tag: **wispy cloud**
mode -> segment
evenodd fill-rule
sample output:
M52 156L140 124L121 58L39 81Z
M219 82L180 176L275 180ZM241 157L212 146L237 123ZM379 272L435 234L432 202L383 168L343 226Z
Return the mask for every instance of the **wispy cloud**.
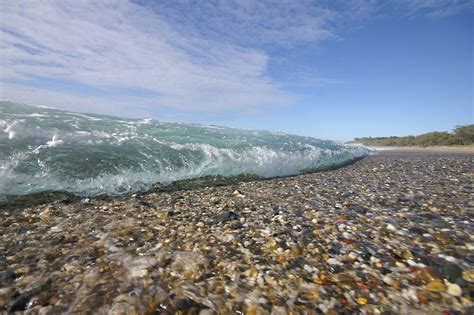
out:
M268 45L289 46L303 42L318 42L336 36L330 24L338 17L338 13L317 2L309 0L295 1L290 0L272 1L267 0L257 1L248 0L232 1L185 1L138 1L163 16L166 21L176 26L178 30L223 41L228 41L246 46L261 46Z
M289 60L284 80L277 82L269 75L268 64L275 50L297 48L301 45L318 45L325 40L339 38L338 29L343 25L376 17L388 2L355 0L339 1L322 0L317 2L311 0L253 1L249 0L229 1L150 1L146 0L64 1L54 0L16 1L0 0L0 98L78 110L89 110L130 115L141 113L159 114L167 111L245 114L259 112L270 107L292 105L299 96L290 92L290 85L315 86L342 83L344 78L326 78L315 69L304 70ZM393 0L390 4L401 8L408 14L448 15L472 8L472 1L438 0Z
M285 92L265 74L268 57L263 51L196 36L189 36L175 30L157 14L142 6L124 1L88 2L57 1L5 2L1 4L0 34L1 44L1 79L20 85L32 85L41 78L51 78L75 82L102 90L123 88L147 91L154 94L147 101L150 106L202 111L252 111L269 106L289 105L293 96ZM71 93L71 101L80 104L82 95ZM8 98L11 88L2 88L2 97Z
M402 4L406 8L408 13L412 15L426 15L435 17L439 17L457 14L465 12L472 12L474 9L474 2L471 0L398 0L398 2Z

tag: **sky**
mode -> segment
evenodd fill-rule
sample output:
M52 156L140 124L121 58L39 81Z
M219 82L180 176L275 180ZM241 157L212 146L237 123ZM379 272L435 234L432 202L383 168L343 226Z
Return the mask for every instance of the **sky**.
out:
M168 1L134 0L76 1L30 0L18 1L0 0L0 99L77 111L128 117L145 117L160 120L222 125L240 128L273 130L333 140L348 140L363 136L413 135L436 130L450 132L456 125L473 124L473 38L474 1L466 0L326 0L232 1L178 0Z

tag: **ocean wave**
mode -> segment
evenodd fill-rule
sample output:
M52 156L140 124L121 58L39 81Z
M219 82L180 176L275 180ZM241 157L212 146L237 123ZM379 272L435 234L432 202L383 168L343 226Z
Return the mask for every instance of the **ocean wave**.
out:
M128 119L90 114L82 114L7 102L0 102L0 153L0 196L21 195L46 191L65 191L84 196L91 196L105 194L116 195L148 189L152 183L169 183L177 180L216 175L226 176L251 175L266 177L293 175L309 170L315 170L338 166L372 153L371 149L361 146L350 146L308 137L295 136L279 132L244 130L215 126L159 122L149 119Z

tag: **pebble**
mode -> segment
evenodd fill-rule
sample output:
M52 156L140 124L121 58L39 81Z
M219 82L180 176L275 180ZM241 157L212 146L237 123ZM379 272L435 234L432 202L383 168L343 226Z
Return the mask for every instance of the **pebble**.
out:
M393 286L394 280L389 276L384 276L382 279L385 284L386 282L386 284L391 286L392 284Z
M333 265L341 265L341 262L338 260L334 258L329 258L327 261L328 264Z
M433 281L427 284L427 289L432 292L442 292L446 291L446 286L440 281Z
M447 286L447 293L453 296L454 296L458 297L462 295L462 291L461 287L457 284L455 284L449 283Z
M397 230L397 228L392 224L388 223L386 226L386 227L389 231L396 232Z
M474 269L468 269L470 270L465 270L462 275L463 279L469 282L474 283Z
M368 300L366 297L361 297L357 298L357 304L362 305L363 305L367 304Z
M87 202L46 203L5 211L0 224L3 236L0 240L0 314L12 311L35 313L83 313L148 314L228 314L246 311L250 314L308 314L312 312L358 314L437 314L443 310L462 315L469 307L474 279L471 230L474 224L469 214L470 186L471 156L433 156L417 155L389 156L382 153L334 171L260 181L234 183L228 186L209 186L178 191L166 190L137 194L133 197L90 198ZM51 287L39 285L51 277Z
M443 273L445 278L447 279L451 282L455 282L458 278L462 277L463 271L461 267L460 268L458 264L452 262L445 264L443 267Z

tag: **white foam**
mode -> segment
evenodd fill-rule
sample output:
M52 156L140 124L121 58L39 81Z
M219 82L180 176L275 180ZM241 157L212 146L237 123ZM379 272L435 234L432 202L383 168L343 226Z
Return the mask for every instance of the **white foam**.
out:
M4 132L8 134L8 139L12 140L13 139L14 139L17 134L17 131L14 129L20 126L21 120L15 120L14 122L8 125L7 123L7 127L4 130Z
M48 190L64 190L81 195L120 194L144 189L156 182L168 183L177 180L213 175L229 176L251 174L267 177L299 174L303 170L339 165L351 159L368 154L368 149L364 147L341 145L305 137L299 137L277 132L232 129L226 127L168 123L145 120L126 120L103 116L97 118L86 115L53 110L45 111L42 119L35 118L43 114L39 109L25 111L21 109L13 114L0 117L0 130L8 135L0 137L1 144L12 141L7 147L9 151L0 152L0 195L28 194ZM71 148L59 156L54 148L66 144Z
M51 141L49 141L46 143L48 147L54 147L62 144L65 142L62 140L58 139L56 134L54 135L53 136L53 137Z

